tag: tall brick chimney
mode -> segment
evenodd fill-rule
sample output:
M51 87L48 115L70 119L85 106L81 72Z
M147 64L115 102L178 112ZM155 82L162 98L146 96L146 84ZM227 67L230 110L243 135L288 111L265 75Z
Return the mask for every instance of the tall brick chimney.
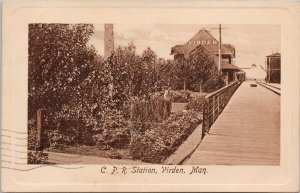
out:
M109 58L114 50L114 39L113 28L113 24L104 24L105 31L104 34L104 59L105 59Z

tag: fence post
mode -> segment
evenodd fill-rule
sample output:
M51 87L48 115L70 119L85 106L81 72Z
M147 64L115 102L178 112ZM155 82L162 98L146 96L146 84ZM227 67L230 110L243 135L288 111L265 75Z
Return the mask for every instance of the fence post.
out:
M42 151L43 150L42 131L42 119L41 121L42 114L41 109L38 109L37 112L37 145L36 150Z
M202 130L202 134L201 138L203 139L204 135L205 135L206 123L207 120L206 107L207 109L206 105L206 101L204 101L203 106L203 115Z
M133 120L133 116L134 104L132 99L131 98L130 105L130 120Z
M233 82L229 85L224 87L205 97L205 99L203 105L203 112L202 133L202 138L203 138L205 134L209 132L210 128L215 121L221 113L231 98L232 96L239 86L238 81Z
M220 96L218 93L217 100L217 105L218 109L217 107L217 113L218 111L217 116L221 115L220 114Z
M214 122L215 118L215 100L216 102L215 97L214 95L212 98L212 122Z

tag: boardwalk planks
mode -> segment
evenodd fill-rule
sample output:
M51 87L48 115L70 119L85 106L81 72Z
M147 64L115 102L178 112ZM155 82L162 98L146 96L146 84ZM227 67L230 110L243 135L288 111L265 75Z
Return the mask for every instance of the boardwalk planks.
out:
M191 164L212 165L280 165L280 96L265 88L259 85L256 87L250 87L251 82L244 82L238 89L220 116L212 126L209 133L205 137L197 149L186 164L191 165Z

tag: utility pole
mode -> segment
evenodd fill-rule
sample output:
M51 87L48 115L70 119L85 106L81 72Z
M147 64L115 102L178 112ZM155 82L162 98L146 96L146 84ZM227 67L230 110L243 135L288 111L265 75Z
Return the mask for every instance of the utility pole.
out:
M218 61L219 59L218 63L219 61L218 65L218 69L221 75L222 75L221 63L222 59L222 54L221 50L222 46L222 29L224 29L226 28L222 28L221 24L220 23L218 28L210 28L213 29L218 29L219 31L219 50L218 57L219 55L218 59L219 57Z
M41 109L38 109L37 112L37 122L36 120L37 124L37 144L36 149L37 151L41 151L43 150L43 146L42 131L42 114Z

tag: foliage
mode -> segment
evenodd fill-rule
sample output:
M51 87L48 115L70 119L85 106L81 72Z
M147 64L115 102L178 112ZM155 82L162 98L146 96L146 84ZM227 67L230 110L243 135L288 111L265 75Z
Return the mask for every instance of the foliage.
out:
M135 129L132 133L132 138L130 146L130 151L134 159L140 159L143 161L153 163L161 163L171 154L175 151L184 140L193 132L196 127L201 121L197 112L189 111L185 113L177 113L171 114L171 116L160 124L144 125L141 124L138 126L146 128ZM146 131L144 133L138 132L142 130Z
M70 145L74 145L75 143L75 136L73 135L68 134L61 132L57 130L54 130L50 132L49 131L48 136L50 148L54 148L61 149Z
M141 59L143 64L144 70L143 76L144 78L142 84L142 88L143 88L142 92L148 94L153 93L162 89L162 83L161 79L159 75L158 61L157 56L153 50L149 47L142 53L142 55Z
M181 90L177 91L173 91L171 92L172 94L172 101L178 103L187 103L190 99L190 92L187 90Z
M107 113L107 114L100 125L97 129L94 129L94 132L93 139L96 145L101 148L125 148L129 145L130 139L130 131L128 127L128 122L124 117L124 116L121 111L113 110Z
M191 95L191 97L186 107L187 110L192 110L200 112L204 111L203 110L203 105L205 101L205 96L207 95L202 93L199 93Z
M167 60L167 61L161 58L159 58L157 63L158 73L162 87L170 87L174 89L178 88L177 87L178 79L174 76L176 75L175 71L176 69L173 60Z
M112 93L112 98L116 109L121 109L131 97L136 96L147 96L156 91L161 90L161 84L158 73L157 61L157 57L155 53L148 47L144 52L140 58L135 52L135 46L131 44L127 46L119 46L108 60L108 65L109 71L111 78Z
M108 60L108 66L110 78L111 86L111 91L112 99L115 105L114 108L120 109L129 98L131 95L135 95L139 93L141 89L137 86L142 83L142 68L140 59L135 53L135 48L132 44L126 47L119 46Z
M208 93L214 92L215 91L225 86L225 78L224 76L216 75L211 77L204 83L206 84L203 84L203 90Z
M177 78L183 83L181 88L186 91L187 85L191 79L192 78L192 74L191 73L194 67L189 62L183 55L178 55L175 59L174 61L175 65L175 77Z
M94 126L96 126L92 124L95 120L85 119L60 118L53 119L45 119L43 123L43 129L44 133L43 138L43 148L49 148L64 149L69 146L86 145L93 145L95 144L92 138Z
M29 96L28 100L29 104L29 115L31 118L37 109L44 109L48 116L54 113L60 111L62 107L72 107L74 112L78 114L86 114L94 103L99 104L106 104L101 100L106 100L107 94L108 77L104 67L104 62L102 58L96 55L95 48L87 45L88 40L93 32L93 26L88 24L29 24L29 72L28 76L29 86ZM102 102L95 103L96 100Z
M48 158L48 154L46 153L41 152L43 151L29 151L28 154L27 158L28 160L28 164L47 164Z
M187 89L193 91L207 92L213 90L213 91L224 84L220 75L217 68L216 61L213 56L206 51L203 47L199 46L199 47L191 52L188 57L181 55L176 55L172 67L176 70L170 70L172 73L172 82L176 83L175 89L183 89L183 90ZM207 82L214 83L209 85ZM178 83L178 80L180 80L181 84ZM179 88L178 85L182 85ZM207 85L205 88L204 85ZM208 85L211 87L207 87Z
M194 128L195 118L195 113L189 112L185 114L174 114L166 120L165 105L161 95L166 87L196 91L202 90L209 92L221 87L224 81L218 73L214 60L201 47L192 52L188 58L178 56L173 60L166 60L159 58L151 48L145 49L141 56L136 54L136 49L133 44L117 47L109 58L105 61L96 52L94 46L88 46L89 37L94 33L94 25L86 24L29 24L29 30L28 113L28 133L28 149L36 149L36 124L34 120L38 109L42 109L43 130L47 131L43 135L47 147L58 148L64 148L68 146L85 145L96 145L100 148L124 148L128 146L131 140L131 149L135 156L141 154L146 156L142 159L150 160L157 155L157 159L164 159L164 150L168 156ZM191 91L174 91L174 102L188 102L191 97ZM199 110L201 106L197 100L190 104L190 109ZM147 122L163 122L155 127ZM133 148L134 143L141 143L140 147ZM129 125L128 120L131 116L133 122Z
M28 149L31 150L35 150L37 146L37 132L36 125L35 121L31 119L31 120L28 121Z
M219 73L218 70L217 65L213 57L202 46L199 47L193 51L191 53L188 58L189 63L192 67L193 79L192 77L191 82L195 85L205 84L205 82L211 78Z

